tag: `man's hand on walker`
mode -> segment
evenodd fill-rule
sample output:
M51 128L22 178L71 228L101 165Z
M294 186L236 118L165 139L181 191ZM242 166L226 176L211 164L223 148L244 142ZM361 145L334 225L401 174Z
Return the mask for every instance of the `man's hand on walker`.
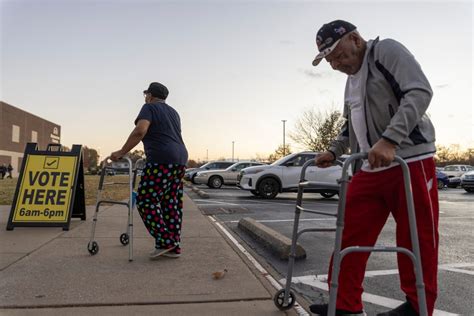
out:
M332 166L333 162L335 161L335 157L333 153L328 151L326 151L316 156L315 161L315 165L318 167L322 168L326 168Z
M389 166L393 161L395 157L395 152L396 146L387 140L382 138L368 151L368 161L370 165L371 169Z

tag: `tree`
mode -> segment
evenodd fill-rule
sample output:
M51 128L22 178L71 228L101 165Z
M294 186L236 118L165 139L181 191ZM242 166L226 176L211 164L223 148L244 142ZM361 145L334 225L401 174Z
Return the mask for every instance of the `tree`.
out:
M289 135L292 140L301 145L306 149L312 151L324 151L328 149L332 140L336 138L344 122L344 121L340 112L336 110L330 110L325 112L317 111L313 109L305 110L302 115L296 122L295 127L295 131Z
M85 146L83 148L83 163L84 169L89 171L97 169L99 156L97 150L92 148L87 148L89 147Z
M442 166L453 164L472 164L472 153L473 155L472 149L468 149L464 151L461 149L459 145L455 144L448 145L450 146L438 145L436 147L437 151L436 152L435 158L437 165Z
M268 161L268 157L264 156L260 155L262 154L257 153L256 152L255 157L252 157L252 161L262 162L266 162Z
M289 144L285 144L285 151L283 145L279 145L279 146L275 151L274 153L270 154L267 160L268 160L268 162L272 163L277 160L283 157L292 153L291 148Z
M195 160L191 159L190 158L187 162L187 168L195 168L199 167L199 165Z
M144 159L145 158L145 154L143 150L138 150L138 149L129 153L129 156L133 163L140 159Z

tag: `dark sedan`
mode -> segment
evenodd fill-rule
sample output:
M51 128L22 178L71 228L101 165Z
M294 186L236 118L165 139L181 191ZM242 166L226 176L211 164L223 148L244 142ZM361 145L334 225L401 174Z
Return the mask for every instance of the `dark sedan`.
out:
M438 189L442 189L446 186L448 186L450 182L449 179L448 174L447 176L444 172L436 170L437 184Z

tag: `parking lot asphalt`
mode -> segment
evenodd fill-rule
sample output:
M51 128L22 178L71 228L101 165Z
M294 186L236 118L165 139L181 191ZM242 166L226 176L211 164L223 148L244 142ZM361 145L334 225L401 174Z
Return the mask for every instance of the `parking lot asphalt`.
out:
M446 188L439 191L440 209L440 217L439 288L439 295L436 307L438 315L474 315L474 308L471 303L474 296L474 250L472 246L474 231L474 195L459 189ZM210 189L206 186L196 186L202 191L208 194L209 198L203 199L194 193L190 195L204 214L214 217L221 221L251 247L261 260L271 265L279 275L275 277L283 281L287 273L287 262L280 259L270 251L237 227L239 220L244 217L250 217L263 224L290 238L293 227L296 193L282 193L272 200L263 200L235 187L227 186L217 190ZM324 289L328 263L334 244L334 233L310 233L302 236L298 241L306 250L307 258L296 262L293 272L293 288L309 301L327 301L327 293ZM367 294L364 298L366 311L370 314L386 310L404 301L404 296L399 287L396 255L375 253L369 259L364 287ZM305 194L304 206L309 208L333 212L337 209L338 200L337 196L329 199L324 198L318 194L310 193ZM335 219L319 215L303 213L300 222L300 229L318 227L331 227L335 225ZM378 244L394 245L395 223L390 217L378 240Z

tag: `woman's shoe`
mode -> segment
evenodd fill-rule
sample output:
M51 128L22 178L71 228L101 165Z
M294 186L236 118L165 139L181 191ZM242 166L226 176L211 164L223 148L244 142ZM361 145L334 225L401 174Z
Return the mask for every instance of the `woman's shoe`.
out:
M154 259L164 255L168 253L174 249L176 247L171 247L173 248L162 249L164 248L155 248L149 255L150 259Z
M174 258L179 258L181 255L181 253L169 252L166 253L165 254L164 252L163 257Z

